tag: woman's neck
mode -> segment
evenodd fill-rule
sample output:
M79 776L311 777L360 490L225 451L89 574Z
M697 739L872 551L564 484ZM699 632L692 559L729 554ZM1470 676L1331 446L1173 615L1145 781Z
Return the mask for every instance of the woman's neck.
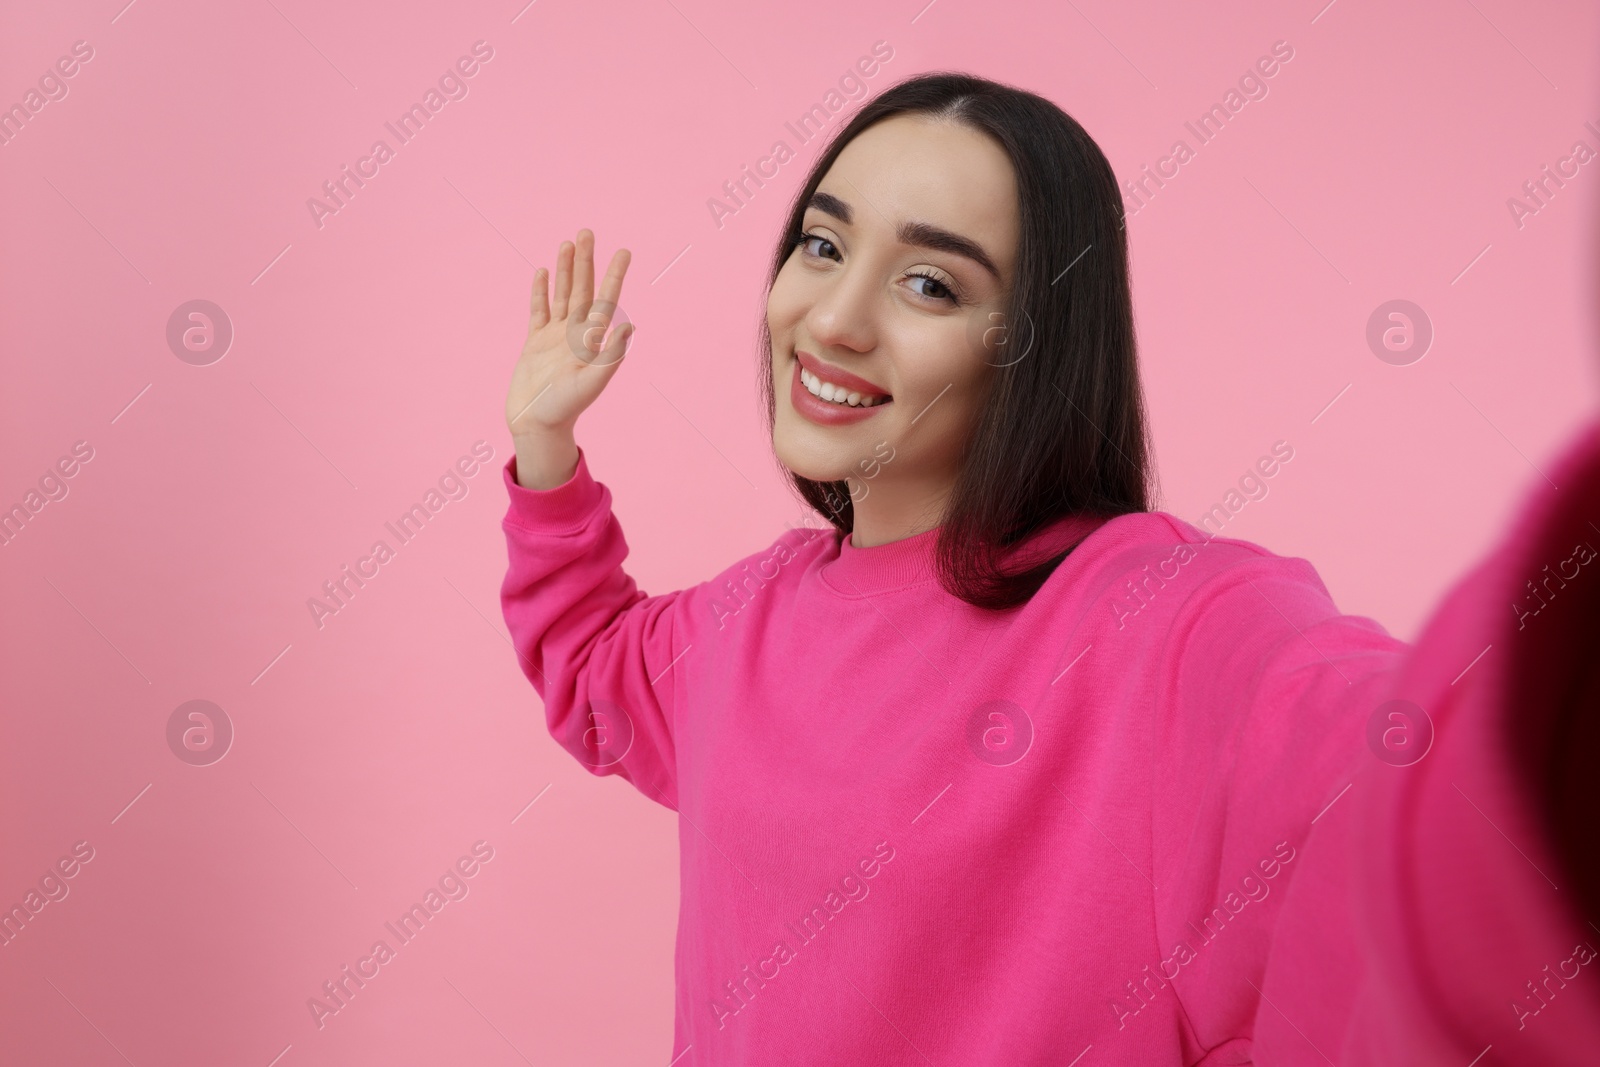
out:
M880 478L858 483L866 487L866 494L853 502L852 545L858 548L869 548L911 537L940 525L953 487L947 481L938 484L891 482Z

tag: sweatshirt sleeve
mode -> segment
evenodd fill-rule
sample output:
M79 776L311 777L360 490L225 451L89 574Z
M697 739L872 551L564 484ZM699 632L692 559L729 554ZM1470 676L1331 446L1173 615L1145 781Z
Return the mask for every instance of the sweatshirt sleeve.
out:
M502 522L510 562L501 588L502 611L523 671L543 699L547 728L554 739L594 775L620 774L648 797L675 811L678 803L672 675L682 590L652 597L639 590L622 566L628 550L607 486L593 479L581 448L576 470L566 483L544 491L518 485L514 454L502 469L510 504Z
M1162 976L1172 982L1192 1033L1194 1064L1248 1063L1252 1029L1276 916L1299 869L1299 849L1321 812L1338 803L1364 750L1367 720L1406 646L1372 619L1340 613L1310 563L1221 540L1198 551L1220 553L1219 562L1174 619L1166 662L1169 672L1153 755L1155 927L1163 953Z
M1318 825L1305 846L1304 864L1274 939L1257 1027L1257 1063L1269 1067L1331 1061L1350 1067L1403 1067L1423 1063L1576 1067L1600 1063L1600 870L1594 847L1600 816L1600 656L1600 421L1593 421L1536 483L1493 550L1441 600L1397 675L1389 697L1410 706L1402 725L1421 740L1411 749L1365 760L1348 797Z

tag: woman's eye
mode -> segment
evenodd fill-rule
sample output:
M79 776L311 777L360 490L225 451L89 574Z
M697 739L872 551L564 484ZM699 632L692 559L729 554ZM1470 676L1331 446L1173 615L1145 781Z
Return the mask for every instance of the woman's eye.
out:
M952 303L959 303L959 299L946 283L929 275L915 273L910 276L914 282L925 282L933 287L933 291L920 290L918 294L932 299L946 300Z
M809 247L814 241L826 246L830 249L837 251L834 245L827 238L807 233L800 233L797 239L800 244L806 251L810 255L816 255L819 253L812 252Z

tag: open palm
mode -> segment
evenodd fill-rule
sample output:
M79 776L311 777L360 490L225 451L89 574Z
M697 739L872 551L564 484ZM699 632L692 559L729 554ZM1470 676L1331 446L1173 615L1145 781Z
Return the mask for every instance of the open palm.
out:
M558 251L557 273L553 297L547 292L547 271L542 267L535 273L530 304L529 331L513 374L506 405L507 423L513 438L571 431L579 415L594 401L619 367L634 329L627 323L606 335L618 304L631 253L626 249L617 250L601 283L597 300L594 288L594 234L586 228L579 231L576 243L563 242Z

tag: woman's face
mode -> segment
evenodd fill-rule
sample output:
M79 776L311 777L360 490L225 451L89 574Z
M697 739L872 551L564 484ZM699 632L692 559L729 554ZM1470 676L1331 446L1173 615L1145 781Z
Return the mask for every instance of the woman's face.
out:
M766 301L775 396L774 447L780 462L800 476L824 483L849 477L858 520L864 508L940 500L953 481L995 365L1006 361L983 341L992 341L1012 279L1019 224L1013 171L1007 156L989 137L962 125L905 113L878 123L847 144L823 178L801 221L808 238L795 244ZM821 381L840 383L845 404L813 396L806 386L814 367ZM857 406L848 403L849 393L861 393ZM874 394L889 399L868 406Z

